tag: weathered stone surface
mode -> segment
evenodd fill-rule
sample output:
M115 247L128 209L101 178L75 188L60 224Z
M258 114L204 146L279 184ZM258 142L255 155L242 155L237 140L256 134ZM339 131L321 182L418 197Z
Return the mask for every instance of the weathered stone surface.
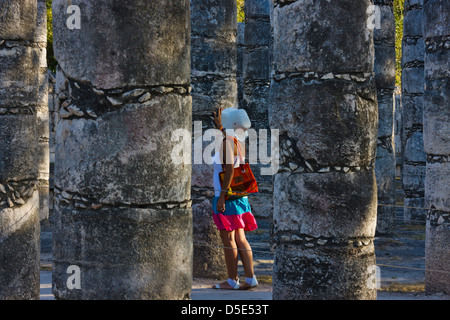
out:
M435 154L439 155L443 154L450 155L450 107L450 82L448 78L444 80L438 80L435 82L440 82L441 86L435 89L431 88L425 92L423 99L424 99L424 108L423 113L427 120L424 124L423 131L423 141L426 154Z
M273 288L273 295L280 300L288 300L292 299L303 300L355 300L359 299L368 300L376 298L376 289L372 281L375 277L375 264L374 247L372 241L367 245L356 247L353 242L349 243L320 246L315 244L311 249L307 247L300 249L298 245L294 246L282 246L277 249L274 266L274 276L273 281L278 284ZM345 283L345 286L336 286L335 283ZM361 279L368 279L362 282Z
M37 10L36 1L26 0L19 0L15 1L5 0L0 0L0 20L2 24L0 28L0 39L17 40L34 40L37 24Z
M201 237L195 236L196 240L194 244L193 276L200 278L210 278L223 279L227 277L226 267L224 268L225 263L223 250L211 250L210 246L220 238L219 232L212 219L212 205L210 199L206 199L202 202L192 206L194 224L193 231L194 235L202 235Z
M450 295L450 249L449 245L450 239L450 184L448 183L450 172L450 123L449 96L450 90L449 79L450 31L448 27L450 23L448 13L450 9L450 0L430 0L424 2L423 13L424 17L423 26L423 31L425 46L424 68L425 72L425 90L423 102L424 106L423 115L424 148L427 154L425 186L425 205L427 209L427 221L425 251L426 268L425 281L425 290L430 293L439 292Z
M57 144L56 151L60 160L55 162L55 186L66 191L92 197L105 204L125 204L142 205L169 202L181 202L189 199L190 169L187 165L177 165L171 161L172 148L179 142L170 140L173 130L183 128L190 131L190 122L191 104L190 97L181 97L175 94L167 94L150 100L142 104L130 104L120 110L106 114L94 120L81 118L59 122L56 135L65 142ZM173 112L169 114L164 106L173 106Z
M40 260L39 256L40 248L39 202L38 192L34 191L32 197L23 205L19 207L7 208L0 208L1 212L0 217L0 293L0 300L24 300L39 299L39 272Z
M351 238L370 238L374 233L376 218L376 198L373 194L376 190L375 177L372 171L354 172L348 173L332 172L327 174L315 173L292 174L284 172L276 175L274 183L274 226L276 234L288 234L305 235L316 238L329 238L342 241ZM336 189L336 182L340 187ZM349 206L352 210L348 211Z
M110 89L120 87L125 83L131 86L145 86L167 84L184 84L189 81L190 73L189 67L190 27L189 17L185 14L189 11L189 0L165 1L98 0L79 4L81 15L81 24L80 29L72 30L66 27L67 13L67 2L63 0L54 0L53 5L53 16L55 56L59 63L61 68L74 79L83 82L88 82L98 89ZM101 25L99 21L106 22Z
M394 207L389 207L389 205L395 205L396 200L395 189L395 172L394 131L393 125L394 121L394 101L393 96L395 85L395 20L393 12L392 2L382 3L377 5L380 15L380 28L375 28L374 33L375 58L374 65L375 80L377 89L378 113L378 134L377 153L375 167L377 181L378 199L381 205L378 207L377 224L377 233L380 234L392 233L394 231L396 212Z
M251 0L245 2L245 33L244 38L245 50L243 60L244 85L243 106L252 122L253 129L270 131L268 115L271 69L272 71L272 49L271 2L268 0ZM254 215L261 216L270 217L272 210L272 176L261 174L263 166L259 157L257 162L250 165L258 183L259 193L251 197L252 203L252 211ZM261 137L259 134L255 140L249 139L249 142L253 141L259 146ZM271 137L269 137L267 150L271 150L270 141Z
M48 93L48 85L49 81L48 77L46 53L47 41L47 8L45 0L39 0L37 5L38 11L38 25L36 35L36 40L39 44L39 98L38 105L36 109L37 121L37 133L39 141L38 148L38 157L39 161L38 165L38 169L40 213L40 221L49 218L49 187L50 165L50 155L49 144L50 134L49 130Z
M3 168L0 172L0 181L27 179L34 179L37 177L36 156L37 149L36 126L36 118L32 115L15 116L11 115L2 115L0 118L0 168Z
M0 47L0 64L2 67L2 73L0 79L0 108L7 108L11 113L11 107L20 108L21 112L28 113L27 107L34 109L38 101L39 61L39 49L27 46L23 46L16 44L10 47Z
M367 10L369 1L346 2L321 0L317 1L305 0L300 0L289 5L274 7L274 63L277 67L277 71L286 72L307 71L340 73L351 72L373 72L373 33L367 27Z
M55 263L53 273L53 292L57 297L67 299L187 299L190 295L192 264L192 219L189 208L166 209L105 207L98 210L86 209L76 209L61 203L56 206L55 218L54 249ZM71 264L80 267L81 289L68 290L66 282L68 277L67 269ZM77 226L70 229L66 226Z
M366 82L360 83L336 79L319 82L301 78L290 78L277 82L272 82L271 89L271 103L277 105L277 112L270 113L270 122L271 128L280 128L280 134L287 131L291 138L295 140L296 147L302 158L322 166L367 166L371 164L375 157L376 136L378 124L377 109L373 90L374 84L373 79L368 78Z
M18 1L2 1L0 3L0 186L0 300L39 299L39 251L40 247L39 196L36 187L38 175L38 166L36 160L38 155L37 116L38 105L41 100L39 95L40 63L45 55L45 49L39 48L36 42L37 18L37 1L22 0Z

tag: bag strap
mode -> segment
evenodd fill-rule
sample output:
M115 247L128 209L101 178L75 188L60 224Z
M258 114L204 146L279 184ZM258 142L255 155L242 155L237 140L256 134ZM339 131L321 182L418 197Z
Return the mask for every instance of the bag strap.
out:
M242 155L241 147L239 141L238 143L237 138L233 137L226 136L223 140L224 142L227 139L231 139L231 137L234 141L234 145L237 145L238 150L238 154L240 157L241 164L245 163L245 159ZM222 167L224 172L224 165L222 162ZM233 158L234 156L234 149L233 151Z

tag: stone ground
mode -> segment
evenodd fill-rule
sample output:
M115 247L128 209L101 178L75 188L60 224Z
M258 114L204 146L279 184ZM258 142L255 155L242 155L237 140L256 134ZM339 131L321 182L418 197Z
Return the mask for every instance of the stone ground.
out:
M397 224L395 234L391 236L376 236L375 243L377 262L380 266L381 278L381 288L378 292L378 300L450 300L450 296L439 294L427 295L424 291L425 272L423 270L425 266L425 224L407 225L403 223L402 214L402 209L398 208ZM192 300L272 300L272 294L271 278L273 259L273 254L270 249L270 240L269 231L271 222L267 219L258 219L259 229L248 234L248 238L254 252L255 272L261 283L258 287L249 291L231 291L210 289L211 285L220 281L208 279L194 279L191 296ZM41 300L54 300L51 290L51 249L52 237L51 222L42 223L41 238ZM239 262L239 274L243 275L242 266Z

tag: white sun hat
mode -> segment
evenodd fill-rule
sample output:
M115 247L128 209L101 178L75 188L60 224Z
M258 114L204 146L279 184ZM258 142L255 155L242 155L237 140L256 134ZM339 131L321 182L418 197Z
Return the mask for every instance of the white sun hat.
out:
M236 137L239 141L244 141L248 134L247 129L251 128L251 122L246 111L243 109L239 109L232 107L222 110L222 125L226 130L228 134Z

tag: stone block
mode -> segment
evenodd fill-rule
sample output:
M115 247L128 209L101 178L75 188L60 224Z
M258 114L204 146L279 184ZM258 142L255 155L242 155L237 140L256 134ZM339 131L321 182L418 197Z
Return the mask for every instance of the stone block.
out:
M450 175L450 162L444 162L428 162L426 165L425 194L425 199L426 207L446 211L450 206L450 185L448 182L448 178Z
M403 94L423 94L424 90L424 67L417 67L415 68L406 68L402 70L402 90Z
M424 70L425 78L429 80L443 80L442 83L450 77L450 51L447 47L449 46L449 41L444 38L430 40L427 45L428 51L425 57L425 66Z
M218 73L221 77L232 76L236 75L237 58L236 49L236 43L231 40L234 40L229 38L227 39L219 38L213 39L202 37L197 37L193 36L191 40L192 45L191 58L192 63L191 66L194 76L196 71L203 73Z
M379 42L386 46L395 46L395 19L393 11L391 6L387 5L381 5L383 6L378 5L379 12L380 14L379 18L381 23L380 28L374 28L374 39L375 43Z
M403 31L404 37L421 37L423 32L422 29L422 23L423 15L422 10L418 9L419 10L412 10L408 11L404 14L404 18Z
M173 147L180 142L170 140L173 130L180 129L191 130L191 100L189 96L180 96L176 94L159 95L141 104L130 104L120 110L107 113L95 120L83 118L60 121L57 130L56 153L58 157L55 162L55 186L65 191L85 195L101 203L115 205L125 204L142 205L163 202L183 202L190 198L190 165L176 164L171 155ZM169 105L171 113L167 113Z
M272 2L269 0L246 0L245 3L245 15L247 19L265 19L263 18L269 19L271 8Z
M110 207L95 210L89 209L83 210L64 205L58 205L55 209L55 222L53 257L53 292L58 299L110 299L114 300L127 299L135 300L158 299L168 300L189 299L192 282L192 260L187 257L192 257L192 217L190 208L163 209L127 207L128 208ZM81 290L70 290L66 283L68 276L67 270L71 264L80 268Z
M419 131L415 131L411 136L406 139L404 149L404 160L410 162L415 162L419 163L420 162L424 163L426 160L426 154L424 149L423 138L423 134Z
M425 187L425 180L426 168L425 164L419 164L415 165L404 163L403 166L402 179L403 177L403 189L406 191L404 192L412 195L406 197L414 197L412 196L418 197L424 193ZM405 203L405 207L409 205Z
M33 41L36 33L37 23L37 1L29 0L18 0L14 1L6 0L0 0L0 19L2 27L0 29L0 39L9 40L24 40Z
M312 248L291 245L278 247L276 252L273 276L273 300L289 300L294 298L301 300L360 300L376 300L376 287L373 281L375 277L375 266L376 262L373 242L368 245L355 247L351 243L347 246L324 246L316 245Z
M39 74L39 49L30 47L20 46L12 46L14 47L0 49L0 108L21 107L25 107L29 106L34 108L38 102Z
M402 46L402 58L401 56L402 65L404 65L409 62L419 61L423 61L424 60L424 56L425 44L423 38L419 38L413 41L403 41Z
M373 32L367 26L367 7L373 3L367 0L348 2L320 0L316 1L301 0L288 5L275 7L273 12L274 44L274 64L279 72L314 71L324 73L373 72ZM342 20L347 22L342 24Z
M424 107L424 124L423 128L424 140L424 146L426 153L440 155L450 154L450 102L450 81L447 79L442 81L440 80L433 81L436 85L435 89L426 90L423 97ZM432 83L427 82L427 87L432 87Z
M269 46L271 39L271 27L270 22L262 21L253 21L246 23L245 30L245 46Z
M375 231L377 199L372 195L377 191L374 171L362 171L345 173L340 172L291 174L286 172L282 172L275 175L274 186L274 217L275 224L274 235L291 234L316 238L322 237L343 240L353 238L372 237Z
M61 69L73 79L82 82L88 82L98 89L110 89L125 86L148 86L166 84L179 85L189 83L190 75L189 63L190 57L189 53L190 41L189 32L190 28L189 17L186 13L189 9L189 1L183 0L165 1L99 0L79 3L81 19L80 29L70 29L66 26L68 2L64 0L54 0L53 5L53 22L55 57L58 61Z
M19 116L11 115L2 115L0 118L0 169L0 181L16 180L37 179L38 174L36 162L36 157L38 144L38 140L35 115L23 115Z
M279 129L281 135L285 132L296 141L296 148L304 159L313 161L322 166L360 166L364 167L372 163L375 157L376 140L378 124L378 114L373 79L360 83L336 79L323 81L310 81L300 78L288 78L278 82L272 81L269 107L270 111L270 128Z
M426 270L425 277L425 290L429 293L444 293L448 294L450 291L450 270L448 260L450 256L450 235L448 223L434 224L427 220L426 229L425 252L426 252L425 259ZM437 272L433 270L439 270L444 272Z
M270 50L264 46L263 48L256 49L245 53L243 58L244 72L244 80L265 80L269 81L271 69L270 60Z
M213 221L212 214L212 207L210 199L206 199L202 202L192 206L193 219L194 223L193 230L194 249L193 276L195 277L206 278L223 279L227 277L226 266L224 258L223 249L219 246L210 246L215 243L220 244L221 240L219 232Z
M409 132L414 126L423 124L423 96L414 96L407 94L402 94L402 114L403 130Z
M213 111L217 110L218 106L229 107L233 107L237 102L237 84L234 78L228 80L216 79L212 76L211 77L205 76L205 77L193 79L192 86L192 106L194 114L206 114L211 116Z
M236 36L237 16L237 2L233 0L191 0L190 2L192 33L193 37L198 36L210 38L217 38L218 33L225 37Z
M24 205L11 208L2 209L0 216L0 280L1 284L0 289L0 300L39 300L39 283L40 261L39 255L40 243L39 202L39 198L38 191L35 190L32 195Z
M423 16L424 34L424 38L436 37L441 36L448 36L449 34L450 17L449 17L448 13L450 9L450 3L444 0L444 1L431 1L423 7ZM448 14L442 14L446 12Z
M393 135L394 127L394 99L393 90L387 91L382 94L378 94L378 112L379 120L378 133L378 137L388 137Z
M395 85L395 47L393 46L375 45L375 56L374 69L376 84L377 88L383 88L394 89Z

